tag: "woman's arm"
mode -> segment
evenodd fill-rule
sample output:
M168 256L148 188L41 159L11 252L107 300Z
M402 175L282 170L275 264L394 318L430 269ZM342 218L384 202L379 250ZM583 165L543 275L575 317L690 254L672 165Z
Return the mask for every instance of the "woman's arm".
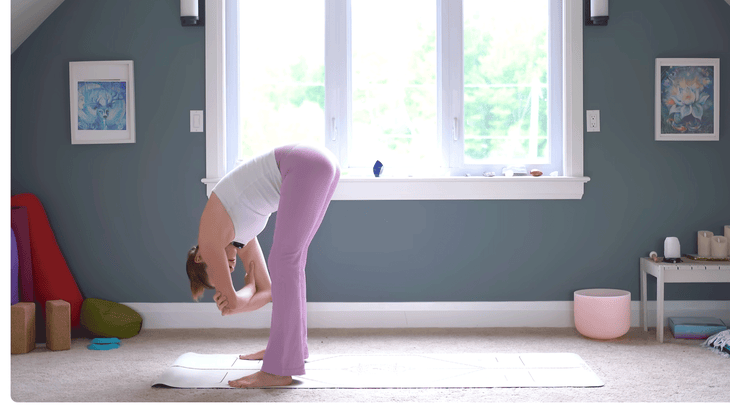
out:
M251 275L256 284L256 288L257 292L271 290L271 281L263 252L256 236L254 239L248 242L242 249L238 250L238 255L244 265L247 269L247 275ZM254 263L255 267L254 269L250 269L252 263Z
M225 209L215 193L212 194L202 214L200 223L198 241L199 247L198 254L207 267L206 270L209 282L228 302L229 308L234 309L247 303L247 294L249 299L253 292L237 294L234 289L226 255L225 248L234 237L233 225Z
M218 306L224 316L237 313L254 311L262 307L271 301L271 282L264 256L256 237L241 249L238 254L247 270L248 279L244 288L238 291L238 293L247 293L246 289L251 287L255 293L248 300L246 304L231 309L227 304L222 304L224 300L221 298L214 298L218 302Z
M219 300L226 301L229 309L235 310L246 305L255 292L254 283L249 284L237 292L235 291L230 274L224 249L216 247L206 248L206 250L201 244L199 252L203 255L207 265L207 273L211 284L216 290L216 294L213 299L218 303Z
M272 301L271 296L271 289L270 287L266 289L260 289L256 288L253 296L249 299L247 304L240 308L240 312L247 312L256 310L262 307L268 303ZM249 271L253 273L257 273L259 271L264 271L267 269L261 270L257 269L254 262L251 262ZM257 279L257 274L254 274L254 278Z

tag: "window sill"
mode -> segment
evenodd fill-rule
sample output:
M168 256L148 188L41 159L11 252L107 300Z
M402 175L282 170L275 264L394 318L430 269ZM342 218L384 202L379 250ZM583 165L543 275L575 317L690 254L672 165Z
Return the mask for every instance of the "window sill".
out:
M334 194L333 200L501 200L538 199L581 199L584 192L584 183L591 181L589 177L546 177L520 176L516 177L450 177L428 178L396 178L380 177L362 178L342 177Z
M442 177L420 178L394 178L382 177L378 178L342 177L334 194L332 200L350 200L354 201L371 200L497 200L544 199L581 199L584 193L584 184L590 181L590 177L552 177L548 176L534 177L530 176L500 177ZM201 179L207 187L207 195L210 196L213 188L220 179Z

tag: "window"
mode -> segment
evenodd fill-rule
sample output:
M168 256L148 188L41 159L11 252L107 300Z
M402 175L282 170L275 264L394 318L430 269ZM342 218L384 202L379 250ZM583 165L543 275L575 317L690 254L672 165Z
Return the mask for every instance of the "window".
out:
M351 85L347 85L347 77L341 76L333 81L333 87L341 91L351 87L350 98L343 92L336 100L338 104L330 106L333 117L339 115L351 118L350 135L342 133L329 145L336 151L338 144L346 146L348 150L340 149L340 164L346 164L343 175L371 175L374 162L380 159L386 166L385 175L405 175L415 169L433 172L441 168L441 158L437 136L437 0L351 0L351 12L347 14L346 1L335 1L330 7L332 17L351 21L351 56L347 56L345 50L326 63L334 70L346 70L346 58L351 58ZM347 35L331 30L331 36ZM345 98L345 105L339 103L339 98ZM336 27L347 28L343 23Z
M227 156L207 154L209 158L246 158L268 146L301 141L323 141L338 157L344 173L335 199L581 198L586 177L582 177L582 3L578 0L521 1L460 0L312 0L288 2L285 13L277 2L226 0L226 47L237 41L237 61L229 58L227 103L229 123L228 139L210 135L206 138L227 141ZM545 177L481 177L486 172L501 175L503 167L515 164L543 170ZM206 31L207 65L213 58L213 35L207 31L221 30L210 17ZM386 178L374 179L371 168L376 159L386 164ZM218 117L207 102L208 125ZM208 166L208 185L216 180ZM561 177L546 177L553 170ZM205 10L212 17L216 10Z
M524 164L528 170L538 168L547 174L562 171L562 124L554 119L562 119L562 49L562 24L561 1L531 0L495 1L463 0L463 58L463 72L463 131L454 164L467 172L480 173L490 170L500 176L502 168L514 164Z
M239 63L237 68L238 78L238 105L239 137L236 142L238 146L238 160L244 160L270 147L297 142L324 142L324 126L325 81L324 62L325 28L324 0L285 1L284 13L281 1L255 1L239 0L237 13Z

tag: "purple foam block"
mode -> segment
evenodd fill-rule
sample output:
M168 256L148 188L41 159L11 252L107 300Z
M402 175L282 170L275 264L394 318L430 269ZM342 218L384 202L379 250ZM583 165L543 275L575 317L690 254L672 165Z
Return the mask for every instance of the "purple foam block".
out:
M11 306L19 302L18 283L18 257L16 241L14 232L11 227Z
M29 229L27 209L22 207L11 207L11 228L15 234L18 255L19 283L19 287L20 301L27 302L34 302L34 293L32 264Z

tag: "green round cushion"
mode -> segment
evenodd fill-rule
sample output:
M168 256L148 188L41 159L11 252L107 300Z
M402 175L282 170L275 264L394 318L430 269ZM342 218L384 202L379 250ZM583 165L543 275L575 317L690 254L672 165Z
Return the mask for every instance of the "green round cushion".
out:
M142 323L142 317L135 311L131 308L125 305L100 299L88 298L83 301L80 316L80 322L82 326L94 334L103 337L129 338L136 335L140 332Z

